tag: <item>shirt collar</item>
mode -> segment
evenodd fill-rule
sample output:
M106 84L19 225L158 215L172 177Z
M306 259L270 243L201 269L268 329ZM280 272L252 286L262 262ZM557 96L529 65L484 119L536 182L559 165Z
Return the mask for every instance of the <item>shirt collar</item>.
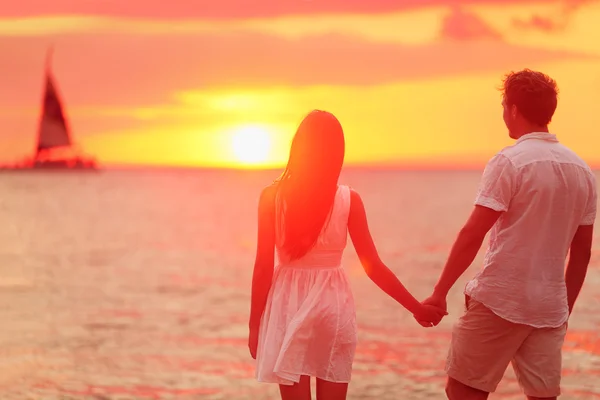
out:
M546 140L544 141L558 142L556 135L546 132L532 132L522 136L518 139L516 143L519 143L526 140L531 139Z

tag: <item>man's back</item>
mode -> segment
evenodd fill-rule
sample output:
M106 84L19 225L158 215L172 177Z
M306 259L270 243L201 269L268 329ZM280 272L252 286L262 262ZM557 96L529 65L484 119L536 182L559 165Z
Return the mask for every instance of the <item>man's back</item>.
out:
M467 286L467 294L481 302L501 317L510 321L540 327L558 327L568 319L568 309L564 273L565 260L574 235L579 225L592 225L595 217L596 197L596 186L595 177L589 167L572 151L559 143L554 135L547 133L530 133L520 138L515 145L506 148L493 158L486 168L476 204L504 212L491 230L490 245L485 257L484 268Z
M558 105L558 86L552 78L542 72L526 69L506 74L502 86L502 118L510 138L518 140L514 146L506 148L492 158L486 167L472 213L457 237L447 262L431 297L426 300L427 304L444 304L451 287L473 261L487 233L491 234L483 270L466 286L466 310L454 326L447 364L448 382L445 390L450 400L480 399L495 391L509 364L513 365L519 384L528 398L556 399L560 394L562 351L567 328L567 320L580 292L590 260L597 204L596 179L587 165L573 152L560 144L548 130ZM569 261L565 271L567 252Z

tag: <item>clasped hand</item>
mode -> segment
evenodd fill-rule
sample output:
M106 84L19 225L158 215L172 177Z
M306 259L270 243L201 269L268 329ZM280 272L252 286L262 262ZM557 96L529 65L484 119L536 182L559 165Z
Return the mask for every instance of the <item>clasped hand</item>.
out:
M421 302L421 306L419 310L413 314L416 321L423 327L430 327L437 326L443 318L444 316L448 315L446 299L433 295Z

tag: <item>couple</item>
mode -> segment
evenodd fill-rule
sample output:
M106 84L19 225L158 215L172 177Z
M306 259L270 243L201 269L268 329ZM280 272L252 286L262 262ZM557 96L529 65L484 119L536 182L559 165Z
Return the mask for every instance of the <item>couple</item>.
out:
M362 200L356 190L337 184L344 157L344 137L341 125L331 113L313 110L301 123L293 140L287 167L279 179L262 192L259 203L258 240L252 285L249 342L250 353L257 361L256 378L262 382L278 383L282 400L307 400L311 398L310 377L316 377L316 398L324 400L341 400L346 398L357 339L354 302L347 277L340 265L348 233L368 277L386 293L408 310L422 326L436 326L446 313L446 298L451 288L473 261L490 229L490 241L482 269L465 288L466 310L454 326L446 368L448 376L446 395L451 400L486 399L495 389L511 361L521 387L528 399L555 399L560 395L561 355L568 319L583 283L590 258L597 199L595 178L589 167L573 152L559 143L548 127L557 105L557 84L543 73L527 70L509 73L503 81L503 119L515 144L502 150L486 166L471 216L459 233L432 295L422 303L416 300L380 259L369 230ZM278 268L274 268L276 252L278 256ZM565 261L569 252L569 259L565 274Z

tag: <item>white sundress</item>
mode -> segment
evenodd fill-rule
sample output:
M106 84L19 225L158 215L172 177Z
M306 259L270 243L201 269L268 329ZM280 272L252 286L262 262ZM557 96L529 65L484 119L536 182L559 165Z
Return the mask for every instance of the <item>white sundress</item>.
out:
M307 375L331 382L349 383L357 340L356 322L354 300L347 276L341 265L342 256L347 240L347 226L350 204L350 187L340 185L337 190L331 215L314 248L301 258L290 262L284 262L278 251L279 264L275 270L272 285L260 324L257 357L256 377L258 381L288 385L299 382L301 375Z

